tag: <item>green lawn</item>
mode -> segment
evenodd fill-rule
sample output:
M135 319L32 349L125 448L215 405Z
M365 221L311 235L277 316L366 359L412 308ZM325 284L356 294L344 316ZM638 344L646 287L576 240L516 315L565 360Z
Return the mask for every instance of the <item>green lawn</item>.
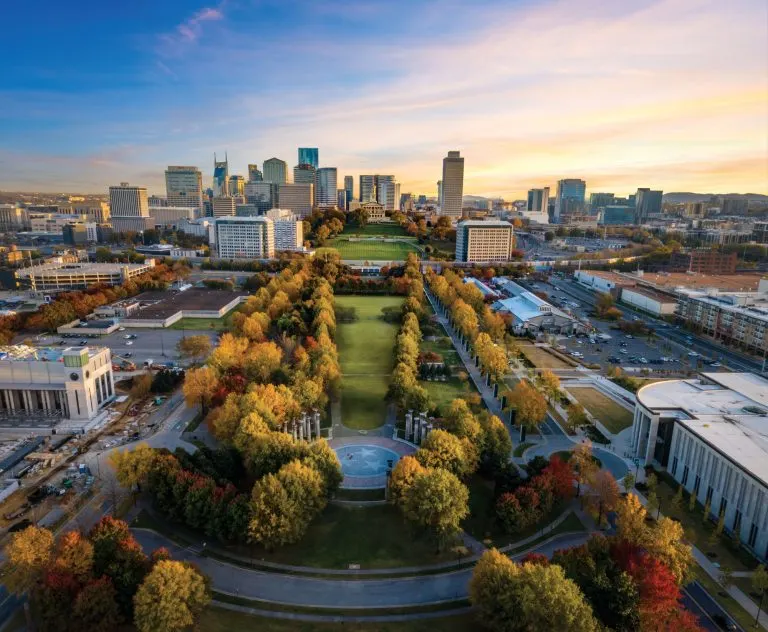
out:
M484 632L488 629L476 623L475 615L469 614L447 617L388 622L364 623L319 623L303 621L294 621L254 616L221 608L213 607L207 609L201 617L197 629L201 632L249 632L257 630L261 632L336 632L343 630L350 632L436 632Z
M342 235L373 236L377 235L390 237L399 236L408 237L407 232L396 223L376 223L372 224L368 224L362 229L358 227L346 224Z
M458 372L464 370L460 357L447 336L441 336L434 340L422 340L420 347L421 352L431 351L440 355L445 363L452 369L454 376L444 382L423 380L419 383L426 388L434 404L439 408L443 407L458 397L463 397L475 390L471 382L464 383L455 376Z
M380 316L382 308L402 305L403 299L399 297L385 296L340 296L335 299L337 305L356 308L357 321L339 324L337 331L337 342L343 377L341 404L342 423L350 428L371 429L380 426L385 422L386 412L385 398L394 362L393 355L394 342L398 329L397 325L385 322Z
M604 395L595 388L587 387L571 388L569 391L583 407L602 423L610 433L616 434L631 426L633 421L633 413Z
M419 255L419 249L410 243L398 242L368 241L350 241L345 238L337 238L326 242L325 246L336 249L343 260L370 260L387 261L404 260L411 251Z

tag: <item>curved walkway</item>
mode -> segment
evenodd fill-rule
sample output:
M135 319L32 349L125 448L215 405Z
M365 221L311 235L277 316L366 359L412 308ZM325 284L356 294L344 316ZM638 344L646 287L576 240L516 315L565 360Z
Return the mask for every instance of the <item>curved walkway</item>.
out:
M542 443L532 446L525 451L525 458L530 459L537 456L548 457L555 452L566 451L571 451L579 444L567 437L558 437L549 439ZM629 468L625 461L617 455L593 444L592 454L602 462L604 469L609 470L616 480L621 480L628 472Z
M151 531L136 529L133 534L145 550L167 547L174 559L192 561L211 578L213 588L217 591L247 599L284 605L326 608L363 609L430 605L454 601L468 595L468 583L473 572L472 568L439 574L383 579L364 579L352 581L284 575L244 568L202 556L195 551L177 545L161 535ZM550 556L558 549L580 545L588 539L589 533L560 534L528 550L515 554L512 559L520 559L531 551Z

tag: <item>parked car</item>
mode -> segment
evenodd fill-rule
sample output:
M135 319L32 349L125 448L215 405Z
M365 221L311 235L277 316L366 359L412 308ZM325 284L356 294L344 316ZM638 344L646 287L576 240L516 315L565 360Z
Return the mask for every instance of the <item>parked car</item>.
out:
M125 327L122 327L122 326L118 328L118 331L125 331Z
M130 346L134 343L133 342L129 340L130 341L126 341L126 346Z

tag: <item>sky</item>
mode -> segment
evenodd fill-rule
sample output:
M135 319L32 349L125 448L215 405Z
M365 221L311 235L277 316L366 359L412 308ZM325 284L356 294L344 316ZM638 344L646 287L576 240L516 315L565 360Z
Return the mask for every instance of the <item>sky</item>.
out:
M319 147L321 166L338 167L340 187L344 176L365 173L395 174L405 192L435 195L445 153L458 149L465 158L464 193L518 199L531 187L552 186L561 178L584 177L588 191L610 191L622 196L642 186L671 191L768 193L768 4L763 0L331 0L184 0L133 0L129 2L28 0L4 8L3 62L0 66L0 189L99 193L122 181L146 186L151 193L163 194L166 165L195 165L202 169L205 187L211 184L213 156L228 153L231 174L247 175L247 164L277 157L295 166L298 146Z

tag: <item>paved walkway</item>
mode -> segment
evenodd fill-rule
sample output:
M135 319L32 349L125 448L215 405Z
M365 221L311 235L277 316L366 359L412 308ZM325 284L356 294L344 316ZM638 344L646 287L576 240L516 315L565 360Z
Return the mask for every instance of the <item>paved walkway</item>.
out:
M369 435L363 436L353 435L332 438L329 442L330 447L337 450L346 446L377 446L393 452L400 457L412 454L417 449L414 445L407 442L379 435ZM345 475L341 487L347 489L365 489L384 488L387 484L387 478L386 474L369 476ZM344 468L344 463L342 463L342 471Z
M210 577L215 590L252 600L295 606L342 608L376 608L418 606L453 601L467 597L469 581L473 571L473 567L451 572L398 578L343 580L316 578L293 575L278 575L274 573L243 568L200 555L197 551L177 545L161 535L151 531L135 529L134 535L146 552L165 546L174 559L191 561ZM587 533L558 535L527 550L514 554L513 559L519 560L531 551L551 556L555 550L581 545L589 538Z

